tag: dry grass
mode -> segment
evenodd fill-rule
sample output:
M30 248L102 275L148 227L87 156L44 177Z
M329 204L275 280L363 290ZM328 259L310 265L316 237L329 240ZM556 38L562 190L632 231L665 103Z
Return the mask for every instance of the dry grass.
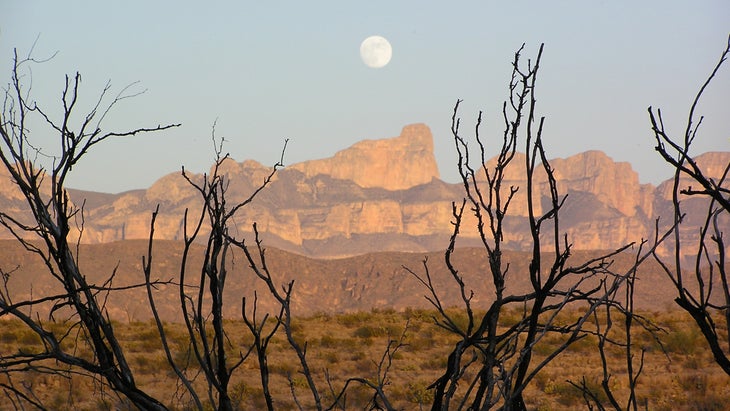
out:
M294 329L297 339L308 342L308 359L320 388L326 392L325 369L338 389L348 377L359 376L374 379L377 375L377 364L390 338L397 338L409 320L405 346L395 357L386 391L396 407L409 410L424 407L432 400L432 392L427 388L444 368L447 355L455 339L433 324L431 311L410 309L400 313L389 309L336 315L321 314L295 320ZM653 410L702 410L725 409L730 393L730 380L713 362L710 354L687 316L680 312L643 313L667 331L660 336L664 349L643 330L634 333L636 359L642 347L647 353L637 392L639 403ZM582 394L567 381L580 382L584 376L588 387L599 388L602 376L594 338L587 338L571 347L538 375L524 395L529 409L544 410L585 409ZM185 409L190 400L178 388L173 374L167 364L155 330L151 323L116 323L118 332L139 386L162 400L173 409ZM90 379L79 376L67 379L29 370L22 375L22 382L28 386L52 409L126 409L129 405ZM297 397L307 409L312 405L300 368L283 335L277 335L270 346L269 360L272 392L278 409L295 409L287 376L291 377ZM252 355L240 368L229 386L239 409L260 409L265 405L259 380L258 365ZM0 354L6 355L19 351L37 351L41 349L38 339L15 321L7 321L0 330ZM625 402L627 397L625 354L621 349L610 348L611 385L619 400ZM241 322L229 321L227 325L231 344L231 358L246 350L252 339ZM180 324L167 324L177 361L184 361L188 353L188 340ZM347 409L361 409L373 396L368 390L358 387L349 391L346 399ZM550 337L535 349L538 358L551 350L560 339ZM13 406L4 394L0 399L0 408L7 409ZM195 382L201 393L205 392L201 377ZM332 399L331 393L323 392L325 402ZM53 325L58 332L64 328L60 325ZM14 383L21 383L16 375Z

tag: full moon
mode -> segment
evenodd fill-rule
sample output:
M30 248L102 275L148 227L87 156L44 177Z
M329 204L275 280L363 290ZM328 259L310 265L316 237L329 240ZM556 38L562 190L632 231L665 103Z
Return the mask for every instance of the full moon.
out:
M392 48L388 40L380 36L375 35L367 38L361 43L360 50L360 54L361 58L366 65L372 68L381 68L388 64L392 56Z

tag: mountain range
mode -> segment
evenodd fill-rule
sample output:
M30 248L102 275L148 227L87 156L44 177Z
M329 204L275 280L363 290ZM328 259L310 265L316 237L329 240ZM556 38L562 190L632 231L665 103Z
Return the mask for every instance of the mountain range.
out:
M406 125L398 137L362 141L328 158L294 164L279 170L270 185L236 215L232 230L245 237L251 235L251 225L256 222L267 250L269 268L281 284L296 279L293 307L298 314L353 311L385 308L428 307L423 286L404 267L419 273L426 258L445 305L459 305L459 294L444 265L443 254L452 231L452 203L460 204L464 196L463 185L441 181L433 152L433 138L427 125ZM83 206L83 229L78 261L91 282L101 283L114 271L114 285L125 289L109 295L109 313L114 319L139 320L151 316L144 291L126 286L142 283L141 256L145 255L152 211L160 205L155 232L153 278L167 280L178 276L186 208L193 214L201 208L198 194L179 173L170 173L146 189L116 194L69 190L73 203ZM660 227L667 227L672 217L672 179L658 185L640 184L638 176L628 163L614 161L600 151L590 151L566 158L550 160L560 193L568 196L561 211L560 224L578 259L597 255L596 250L609 250L653 237L657 219ZM504 257L514 275L508 286L510 292L525 291L530 284L518 274L526 271L531 241L527 228L527 205L525 194L524 154L518 154L506 172L503 187L519 187L505 220ZM3 272L9 273L7 286L16 300L58 292L57 286L43 278L45 270L40 260L12 240L8 232L0 232L0 259ZM475 292L474 307L486 307L493 291L483 277L489 268L483 250L479 250L475 219L465 218L454 260L468 287ZM228 204L246 199L273 170L251 159L240 163L228 158L219 168L228 180ZM672 286L655 261L644 263L637 279L636 307L640 309L663 309L672 306ZM239 318L242 296L251 299L258 288L261 310L271 310L275 306L246 264L234 255L225 299L239 302L228 306L226 317ZM693 241L707 214L707 202L697 197L682 198L683 209L687 214L681 233L683 241ZM0 208L30 222L25 201L5 173L0 170ZM730 162L730 152L712 152L695 157L706 174L717 179ZM157 304L166 321L180 320L175 287L160 285ZM631 266L637 247L615 257L615 267L619 272ZM535 188L541 199L535 203L539 214L546 205L547 186L541 181ZM190 267L201 266L202 245L194 245ZM697 252L694 243L688 243L687 256ZM658 251L667 255L669 244ZM726 217L720 227L730 227ZM204 176L189 175L193 181Z
M361 141L329 158L302 162L288 166L278 171L270 185L236 215L235 228L243 236L250 232L255 221L266 245L313 258L335 258L382 251L425 252L445 249L452 230L452 203L460 203L464 196L463 184L451 184L440 180L433 149L433 136L425 124L406 125L398 137ZM672 218L672 183L670 179L658 185L642 184L629 163L615 162L601 151L589 151L569 157L550 160L557 182L558 193L568 196L561 213L561 227L576 250L607 250L654 237L655 222L659 219L661 227L667 227ZM72 201L85 207L82 243L94 244L148 238L151 213L159 204L160 210L155 229L155 239L178 240L183 239L183 218L185 210L200 210L200 194L177 172L162 177L148 188L115 194L70 190ZM523 154L518 153L504 176L503 188L517 187L518 191L509 208L504 240L506 249L529 250L531 246L527 221L526 181ZM239 162L227 158L220 168L230 183L227 194L229 204L245 199L261 184L272 169L253 160ZM30 216L16 187L0 172L0 207L17 215ZM700 198L683 198L682 203L689 219L683 226L683 237L692 238L706 215L707 203ZM708 176L718 179L730 161L730 152L711 152L697 156L696 160ZM459 244L466 246L478 244L475 219L465 217ZM536 189L540 198L536 204L538 214L546 204L548 187L538 174ZM9 233L0 231L0 238L11 238ZM202 175L191 175L193 181Z

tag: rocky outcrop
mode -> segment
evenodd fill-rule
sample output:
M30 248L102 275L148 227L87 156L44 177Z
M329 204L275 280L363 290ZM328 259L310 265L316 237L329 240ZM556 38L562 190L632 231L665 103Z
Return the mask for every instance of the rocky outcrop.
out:
M337 179L350 180L365 188L378 187L390 190L401 190L428 183L434 178L439 178L439 172L433 152L433 139L430 129L424 124L406 125L398 137L387 139L361 141L349 148L341 151L330 158L303 162L291 166L288 168L301 171L309 178L322 174Z
M638 175L627 162L615 162L601 151L588 151L564 159L560 158L548 160L554 172L558 192L563 194L578 193L587 193L593 195L598 202L609 209L617 211L618 215L632 217L638 213L647 216L652 214L654 187L648 184L640 184ZM525 155L521 153L515 153L514 157L505 170L501 193L505 198L511 187L518 188L510 205L510 213L515 216L528 216L527 193L527 179L524 167ZM549 196L550 191L544 169L539 166L535 170L533 207L536 213L543 213L541 198ZM497 159L492 159L487 162L487 168L493 176ZM486 184L486 178L482 174L479 178L480 184ZM576 216L579 220L589 218L582 213L584 217ZM580 208L573 211L581 213Z
M435 163L431 133L424 124L405 126L400 136L388 139L363 141L326 159L302 162L278 171L269 186L236 214L232 228L238 236L250 235L254 221L267 245L314 257L341 257L375 251L424 251L444 249L453 228L452 203L460 204L464 196L462 185L441 182ZM561 227L576 249L613 249L634 241L653 237L654 220L661 215L664 221L671 221L671 182L658 186L640 184L638 176L628 163L616 162L600 151L590 151L570 157L550 160L559 193L569 195L561 213ZM177 171L163 177L147 189L113 195L73 191L72 196L78 205L86 198L83 243L97 243L148 238L152 211L159 205L160 211L156 221L155 238L177 240L185 237L184 217L187 210L189 223L199 216L201 202L198 191ZM505 222L505 247L517 250L529 248L531 243L526 220L528 207L523 154L516 153L511 165L505 171L503 189L517 188ZM272 172L271 168L252 160L240 162L227 158L218 169L228 183L227 199L229 205L246 200ZM27 207L8 178L0 174L0 203L5 211L23 214ZM719 179L730 161L730 153L709 153L697 157L698 163L708 176ZM689 214L683 236L694 235L706 211L706 203L696 197L682 200ZM533 195L533 205L538 215L549 202L549 190L541 168L537 171ZM475 220L466 209L459 245L479 243ZM203 175L187 174L190 181L200 183ZM489 160L486 168L492 171L496 160ZM0 238L9 238L9 233L2 232ZM550 247L550 237L543 244ZM486 179L482 177L479 184L486 184Z
M696 252L697 236L700 229L706 222L707 212L710 205L705 196L688 196L680 194L679 201L685 216L680 227L680 241L688 251ZM695 156L695 162L705 177L718 183L721 181L726 170L730 165L730 152L710 152ZM659 221L660 230L666 230L671 226L673 213L673 206L672 202L674 181L670 179L660 184L655 191L653 207L656 215L662 217ZM679 181L679 191L688 189L697 190L702 189L697 182L682 174ZM674 247L674 239L670 236L658 250L660 254L670 254ZM717 225L721 230L725 227L730 227L730 213L721 213L717 220ZM725 239L725 255L730 254L730 243ZM730 181L726 177L722 187L730 187ZM726 235L728 230L724 228Z
M571 157L567 159L556 159L550 160L550 164L555 170L555 177L558 182L558 191L565 193L570 191L591 193L602 203L617 210L624 216L633 217L637 212L641 212L645 215L652 215L653 186L640 184L638 175L627 162L615 162L604 153L600 151L588 151Z
M697 156L694 160L705 177L713 180L716 182L720 182L726 170L730 164L730 152L709 152ZM667 180L659 185L656 191L658 200L660 199L668 201L672 199L673 180ZM690 178L683 174L680 178L680 189L684 189L692 187L696 190L702 189L699 184ZM725 179L723 186L730 184L730 172Z

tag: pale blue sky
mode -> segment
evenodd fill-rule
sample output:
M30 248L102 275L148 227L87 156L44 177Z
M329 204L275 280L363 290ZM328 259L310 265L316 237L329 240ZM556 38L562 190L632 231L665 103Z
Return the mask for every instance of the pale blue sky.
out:
M629 1L453 2L401 1L217 2L141 1L107 2L0 0L0 66L4 84L10 79L12 48L26 54L39 34L34 56L40 58L59 52L53 60L33 67L33 98L46 107L57 107L65 73L82 72L84 101L90 106L106 81L111 79L114 92L137 80L145 94L120 104L107 123L108 127L127 129L180 121L183 127L162 133L115 141L98 147L74 172L71 187L108 192L147 187L156 179L183 166L199 173L212 165L211 125L218 118L217 134L228 141L226 148L236 160L255 159L270 166L277 160L284 138L291 139L285 163L328 157L362 139L393 137L408 123L424 122L432 128L442 179L455 182L454 150L448 129L455 99L463 99L464 130L471 130L478 109L483 109L495 145L500 134L502 105L514 50L526 42L525 58L534 56L541 42L546 43L538 92L539 110L547 117L545 137L549 157L564 157L591 149L603 150L616 161L630 161L644 182L657 183L669 174L655 153L646 110L649 105L662 108L668 125L681 134L692 97L717 60L730 32L730 7L726 1ZM694 151L730 151L730 68L728 64L707 94L700 111L708 117ZM374 33L388 38L394 53L390 64L380 70L366 67L358 57L360 41ZM33 137L47 150L52 142L40 128Z

